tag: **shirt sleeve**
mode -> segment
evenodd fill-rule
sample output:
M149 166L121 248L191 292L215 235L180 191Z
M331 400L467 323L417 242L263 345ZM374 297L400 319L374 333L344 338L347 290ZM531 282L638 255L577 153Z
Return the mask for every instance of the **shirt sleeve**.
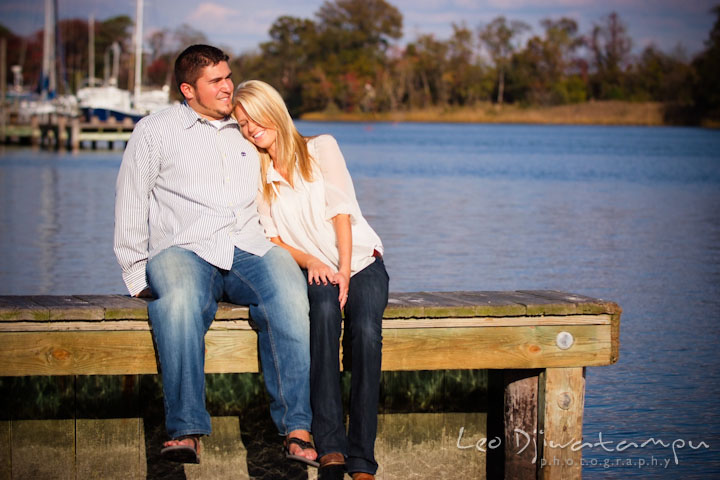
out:
M271 214L270 205L266 201L261 191L259 191L257 197L258 214L259 214L261 226L263 227L265 235L268 239L280 236L279 235L277 228Z
M327 135L321 135L315 139L316 154L315 159L322 173L325 185L326 219L331 219L339 214L349 214L353 224L360 215L353 184L342 153L334 137Z
M159 170L159 162L144 123L140 122L131 135L124 153L116 184L114 250L122 271L123 279L131 295L135 295L147 287L146 269L149 246L149 206L150 194Z

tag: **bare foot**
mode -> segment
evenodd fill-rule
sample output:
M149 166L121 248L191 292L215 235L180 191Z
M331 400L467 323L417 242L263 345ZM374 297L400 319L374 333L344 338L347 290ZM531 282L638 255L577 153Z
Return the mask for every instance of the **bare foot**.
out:
M296 455L304 457L310 460L317 460L317 452L312 448L307 448L303 449L298 444L291 443L289 446L289 454ZM310 442L310 432L303 430L295 430L288 433L287 438L297 438L306 442Z
M182 445L189 446L195 448L196 442L197 441L190 437L185 437L181 439L175 439L169 440L163 443L163 447L177 446ZM198 440L197 445L197 450L200 454L200 444ZM196 439L199 440L199 437Z

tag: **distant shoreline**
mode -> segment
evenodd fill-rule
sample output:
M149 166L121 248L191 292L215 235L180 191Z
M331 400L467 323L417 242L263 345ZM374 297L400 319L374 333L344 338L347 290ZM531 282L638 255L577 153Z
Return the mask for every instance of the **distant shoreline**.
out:
M703 121L693 117L691 112L686 109L668 106L662 103L654 102L594 101L576 104L543 107L539 106L523 107L512 105L497 106L486 102L473 107L436 107L403 111L375 113L348 113L332 110L302 114L300 118L307 121L379 122L501 123L521 124L594 125L647 126L671 126L690 125L716 128L720 127L719 122Z

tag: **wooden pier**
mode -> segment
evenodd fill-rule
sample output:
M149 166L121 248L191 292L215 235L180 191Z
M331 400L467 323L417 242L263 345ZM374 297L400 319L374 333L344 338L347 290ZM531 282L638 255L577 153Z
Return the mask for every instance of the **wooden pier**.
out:
M581 479L581 450L586 368L614 364L618 359L621 309L616 303L558 291L515 291L511 292L427 292L391 294L383 322L383 397L376 453L381 467L377 479L434 478ZM0 391L6 406L0 429L0 478L165 478L155 473L163 464L157 453L164 434L158 413L97 414L87 405L136 405L137 411L147 412L148 399L137 393L138 378L155 377L157 366L145 300L116 295L77 295L73 296L0 296ZM213 414L214 435L204 438L203 465L182 467L187 478L302 478L286 473L259 474L263 468L286 468L287 462L256 450L241 409L233 418L224 407ZM256 334L248 323L247 307L222 303L206 338L206 373L259 372ZM485 393L469 395L470 406L441 411L431 404L429 413L417 405L435 402L422 396L461 398L470 378L485 378ZM386 376L404 373L434 382L442 391L428 394L428 381L400 388L412 407L399 410ZM93 376L122 376L121 386L98 395ZM52 391L66 392L68 408L44 415L32 414L40 405L60 405ZM58 387L28 387L24 379L69 378ZM526 433L530 447L518 452L516 447L517 430ZM226 398L233 399L249 394L233 388ZM279 449L277 437L269 433L273 450ZM491 439L497 439L502 446L492 450ZM25 389L38 393L24 398ZM350 367L347 356L342 357L343 366Z
M0 142L7 144L29 145L37 147L62 151L70 150L77 151L82 148L97 149L103 147L112 149L117 142L127 143L134 128L134 123L129 119L123 122L116 122L112 118L104 123L96 119L88 123L79 117L71 117L59 115L37 115L32 117L29 124L7 123L0 134Z

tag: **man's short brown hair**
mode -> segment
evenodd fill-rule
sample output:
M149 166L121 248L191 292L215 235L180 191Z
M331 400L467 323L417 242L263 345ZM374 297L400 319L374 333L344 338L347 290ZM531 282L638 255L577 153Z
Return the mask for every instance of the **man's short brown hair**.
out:
M182 83L188 83L194 87L198 79L201 75L202 69L208 66L216 65L221 62L229 60L229 56L219 49L215 47L207 45L198 44L187 47L177 58L174 67L174 72L177 86L181 93L180 87Z

